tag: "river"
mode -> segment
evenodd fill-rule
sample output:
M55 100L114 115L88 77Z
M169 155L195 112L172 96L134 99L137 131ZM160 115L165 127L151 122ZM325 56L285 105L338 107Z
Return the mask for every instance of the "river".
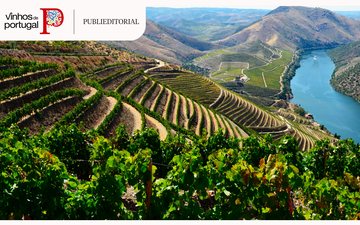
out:
M337 92L333 89L330 83L331 76L335 68L335 65L325 50L318 50L306 53L301 57L300 66L296 71L296 75L291 82L291 86L294 97L291 102L301 105L306 111L312 114L317 122L324 125L330 132L339 134L343 140L343 138L352 138L358 143L360 143L360 104L350 97Z

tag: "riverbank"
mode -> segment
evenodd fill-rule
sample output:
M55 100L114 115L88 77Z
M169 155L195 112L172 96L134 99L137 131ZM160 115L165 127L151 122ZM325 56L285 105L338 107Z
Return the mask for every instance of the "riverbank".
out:
M323 50L328 51L335 48L339 46L340 45L330 45L332 46L322 47L315 47L303 49L297 49L292 53L294 53L293 58L291 62L284 71L280 79L281 86L281 90L277 96L279 98L285 100L289 100L293 98L293 95L290 83L296 73L296 71L300 66L300 62L304 54L305 55L313 51Z
M334 62L336 66L331 78L331 85L339 92L346 95L351 97L360 103L360 52L359 53L360 46L360 42L358 43L353 43L349 45L342 46L329 51L329 55Z
M299 67L300 65L300 61L303 50L297 50L293 52L293 57L291 62L290 63L285 69L281 77L280 78L281 90L277 97L284 100L289 100L293 97L290 84L291 80L295 75L296 71Z
M360 115L360 104L349 97L337 92L330 84L330 80L335 68L335 64L328 55L327 50L305 51L301 56L299 66L290 82L293 98L289 101L301 106L308 112L312 114L317 122L323 125L331 132L339 135L343 138L353 138L356 142L360 143L360 118L357 116Z

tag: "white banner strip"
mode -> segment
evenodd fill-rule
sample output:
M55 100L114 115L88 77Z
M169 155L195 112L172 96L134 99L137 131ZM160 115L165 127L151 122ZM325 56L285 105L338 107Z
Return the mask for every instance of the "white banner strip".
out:
M9 0L11 1L4 1L0 9L0 40L114 40L129 41L138 39L144 33L146 25L146 13L145 0L133 0L129 3L124 4L123 0L106 0L96 1L72 0L50 1Z

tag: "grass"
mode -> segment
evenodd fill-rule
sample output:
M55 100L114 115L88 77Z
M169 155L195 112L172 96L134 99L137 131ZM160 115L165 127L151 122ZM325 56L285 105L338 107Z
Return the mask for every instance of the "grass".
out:
M265 64L267 60L260 57L260 58L246 52L234 52L234 50L227 48L229 49L225 49L215 50L210 52L204 55L199 57L194 60L194 64L201 67L210 69L213 73L217 71L219 67L220 63L233 62L245 63L249 63L249 68L265 65Z
M245 62L249 63L250 68L253 67L261 66L265 64L264 60L263 60L252 55L247 53L233 53L229 54L223 54L221 58L222 62Z
M246 83L249 85L274 90L280 90L280 78L286 66L291 62L293 54L288 51L283 51L281 58L274 59L268 64L263 65L265 62L256 57L250 55L245 53L223 53L221 61L220 69L212 74L211 78L219 82L224 83L233 81L236 77L244 74L251 79ZM262 75L262 74L264 74L264 79Z
M283 51L282 53L282 57L274 60L270 63L264 66L259 67L243 71L250 79L247 83L254 86L262 87L266 87L265 86L264 80L262 74L264 74L264 76L267 86L267 88L272 89L280 90L280 78L286 66L291 62L293 54L292 53L287 51Z
M220 50L215 50L208 53L195 59L196 62L201 62L202 60L206 60L210 58L215 57L219 55L228 54L228 51L227 51L223 49L218 49Z
M248 65L248 63L242 62L222 62L220 68L221 69L217 71L211 75L211 78L220 82L226 82L233 81L235 77L244 74L242 73L243 69L247 69Z

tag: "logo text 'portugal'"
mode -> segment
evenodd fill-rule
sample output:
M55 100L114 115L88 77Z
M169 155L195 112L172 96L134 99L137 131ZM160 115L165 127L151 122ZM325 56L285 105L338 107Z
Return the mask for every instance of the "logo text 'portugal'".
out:
M64 20L64 15L62 11L60 9L56 8L41 8L41 9L43 12L43 31L39 34L50 34L47 30L48 26L58 27L61 26Z

